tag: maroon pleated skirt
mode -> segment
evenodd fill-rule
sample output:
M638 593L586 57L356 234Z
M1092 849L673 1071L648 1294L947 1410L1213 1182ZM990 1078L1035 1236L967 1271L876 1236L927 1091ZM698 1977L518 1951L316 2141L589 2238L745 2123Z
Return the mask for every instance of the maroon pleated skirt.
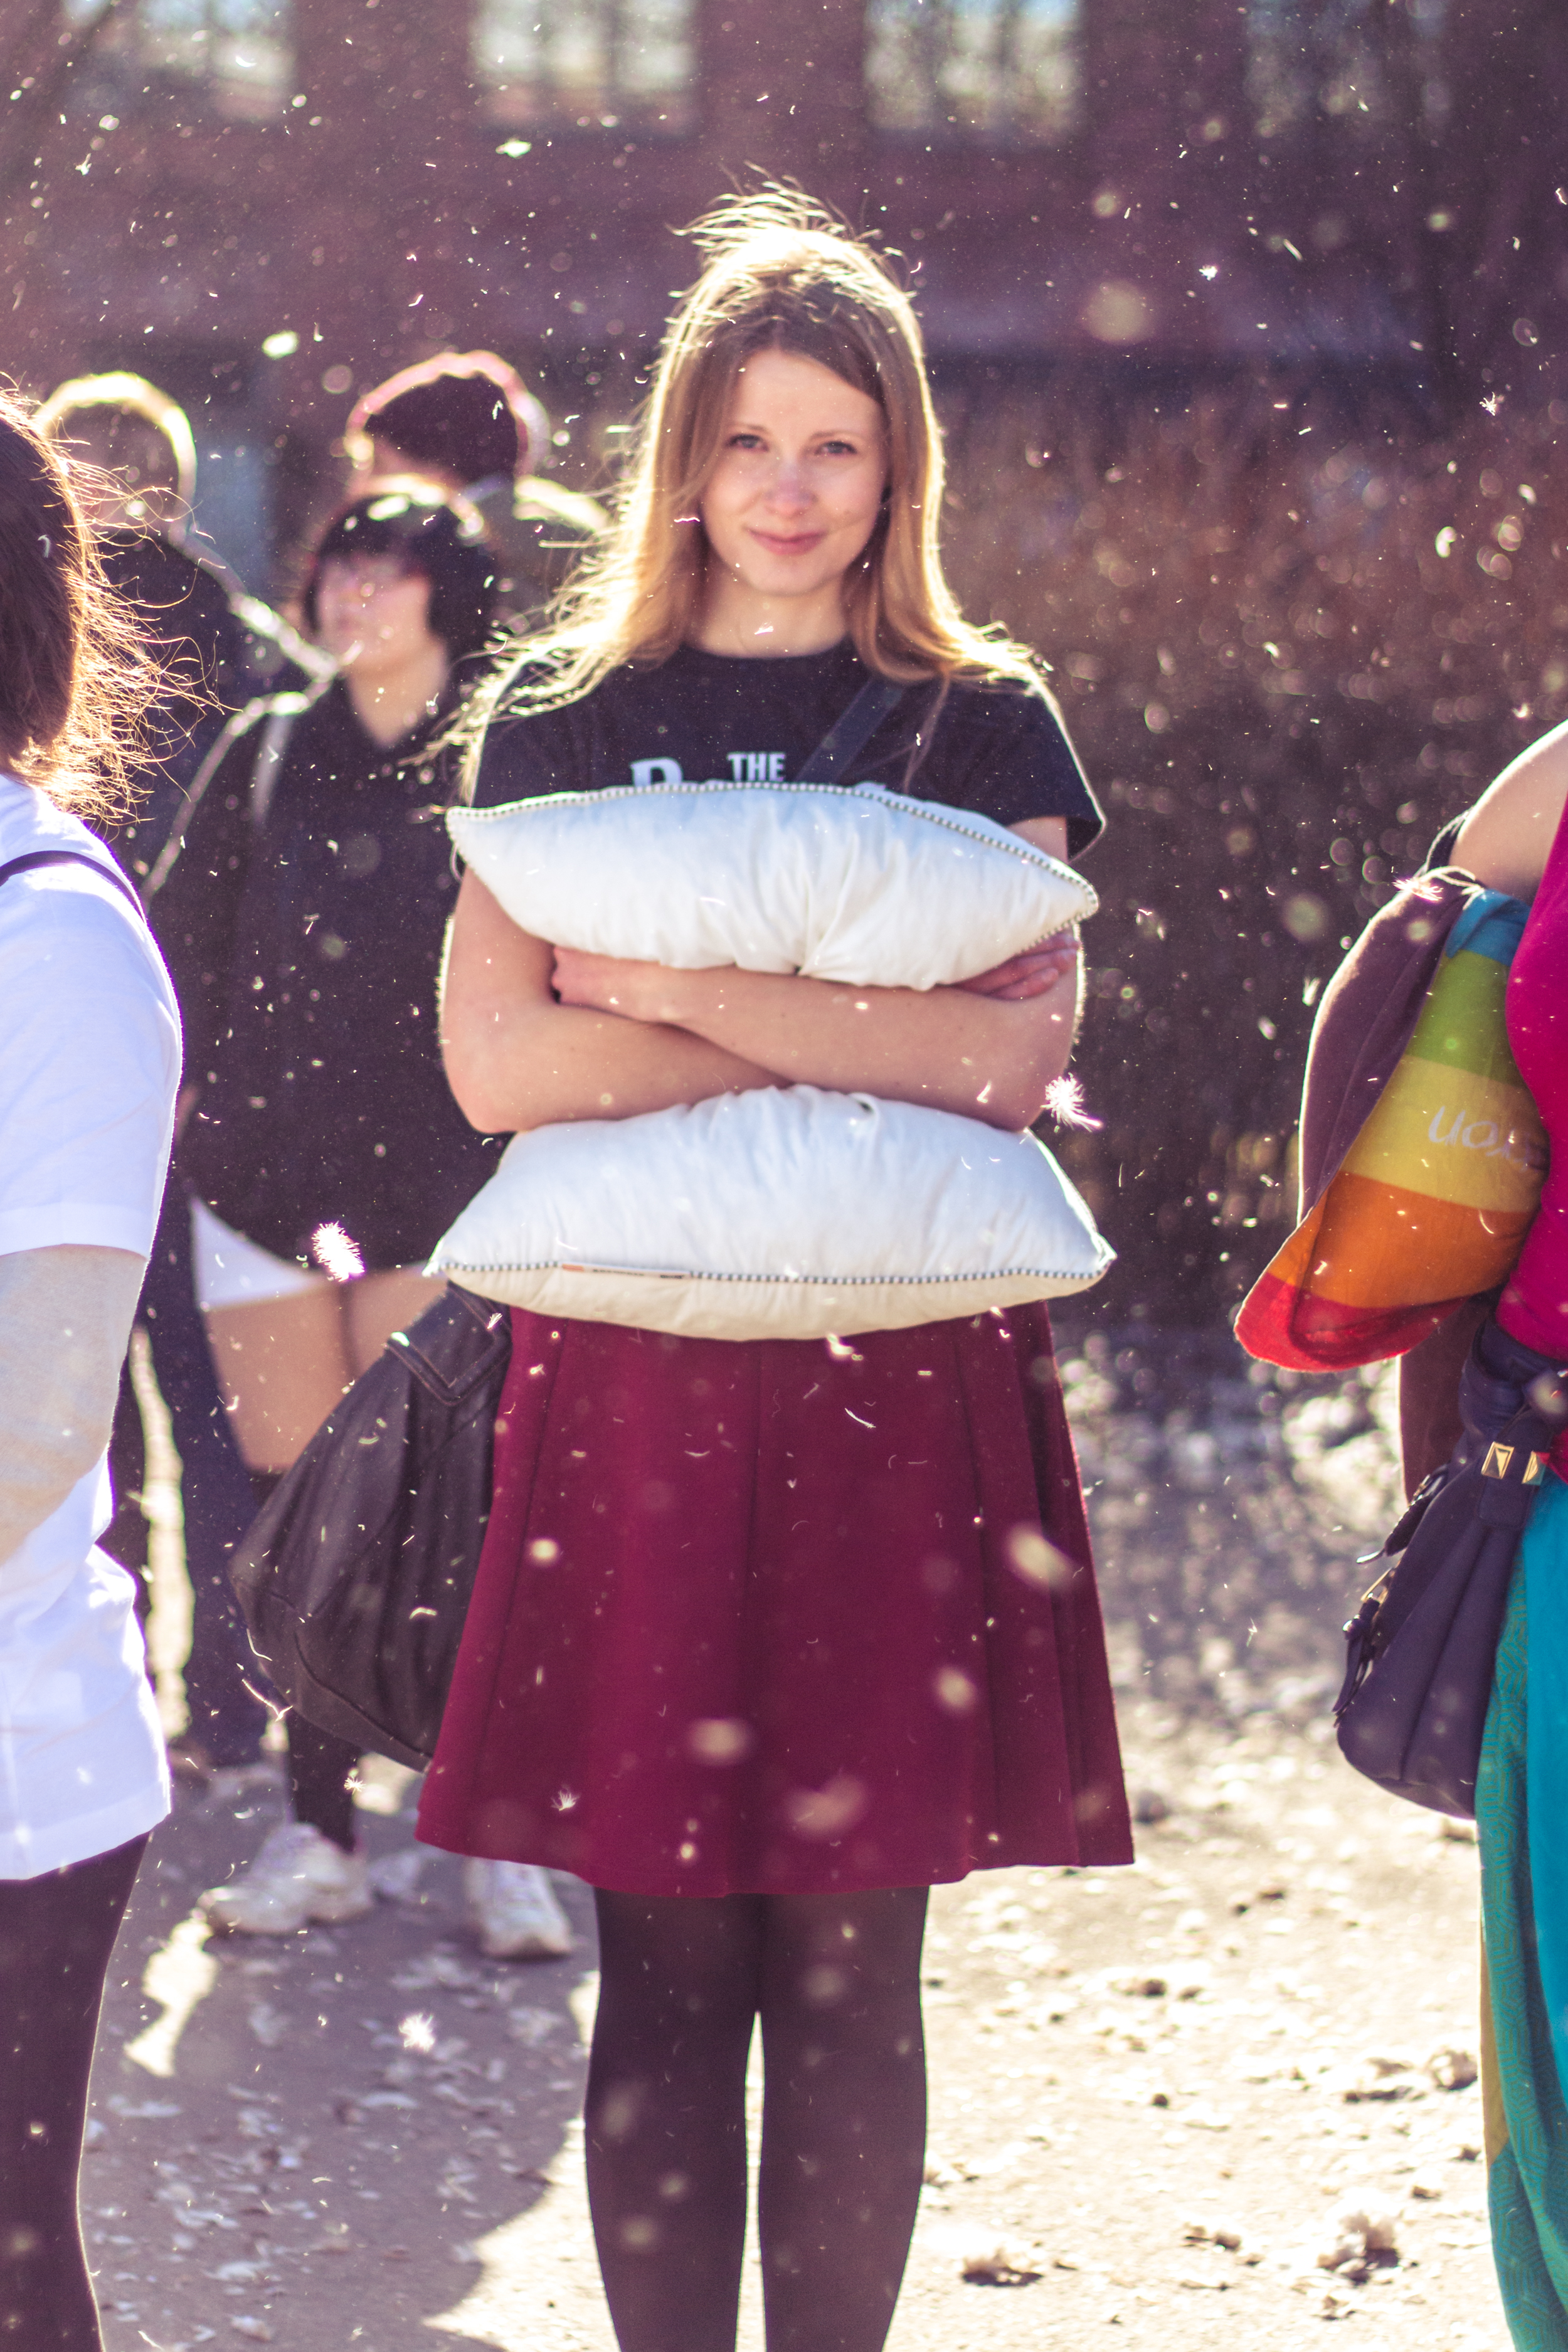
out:
M721 1342L513 1313L514 1351L498 1423L493 1510L437 1755L420 1806L419 1836L458 1853L556 1866L612 1890L654 1895L852 1891L956 1880L976 1867L1129 1862L1131 1849L1101 1622L1079 1483L1044 1307L834 1341Z

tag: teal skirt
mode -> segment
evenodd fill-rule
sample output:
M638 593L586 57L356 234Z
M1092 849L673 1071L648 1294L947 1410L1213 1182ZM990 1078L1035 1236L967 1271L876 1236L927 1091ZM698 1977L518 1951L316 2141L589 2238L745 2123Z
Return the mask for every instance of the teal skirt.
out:
M1499 1653L1477 1786L1486 1979L1483 1993L1489 2212L1499 2285L1513 2343L1522 2352L1568 2352L1568 2113L1562 2086L1568 2078L1568 1486L1553 1475L1542 1494L1521 1548Z

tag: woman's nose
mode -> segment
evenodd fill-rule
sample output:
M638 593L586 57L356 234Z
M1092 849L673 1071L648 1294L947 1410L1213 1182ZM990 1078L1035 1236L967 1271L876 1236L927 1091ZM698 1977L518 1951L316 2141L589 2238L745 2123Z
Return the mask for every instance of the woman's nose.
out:
M773 507L794 511L810 504L813 493L803 467L785 460L778 466L767 492L767 503Z

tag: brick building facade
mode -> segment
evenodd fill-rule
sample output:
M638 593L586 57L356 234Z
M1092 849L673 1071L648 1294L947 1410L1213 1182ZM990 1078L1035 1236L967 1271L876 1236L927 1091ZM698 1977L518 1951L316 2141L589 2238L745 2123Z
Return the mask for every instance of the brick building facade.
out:
M1510 223L1533 217L1563 135L1539 59L1528 91L1515 86L1531 47L1530 6L1508 11L1512 52L1490 50L1523 170L1497 173L1489 225L1443 214L1437 132L1486 83L1452 68L1478 0L1401 0L1399 37L1373 50L1342 34L1330 51L1312 0L0 0L11 99L0 132L10 373L34 390L85 365L138 365L194 404L204 425L216 531L254 530L267 481L297 505L320 476L354 388L443 343L491 345L543 378L559 409L589 411L596 379L636 367L693 263L671 233L752 166L793 175L902 250L935 352L1020 366L1071 360L1181 372L1331 365L1418 377L1434 367L1434 273L1468 233L1506 253ZM1561 301L1554 274L1533 308Z

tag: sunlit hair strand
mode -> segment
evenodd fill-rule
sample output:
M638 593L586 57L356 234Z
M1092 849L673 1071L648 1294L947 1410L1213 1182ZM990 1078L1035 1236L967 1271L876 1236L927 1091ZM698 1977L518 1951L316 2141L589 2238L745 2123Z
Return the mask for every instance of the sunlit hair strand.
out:
M26 405L13 393L0 390L0 767L43 792L58 805L96 824L111 827L131 814L149 708L163 675L145 646L133 612L110 587L74 492L70 463L37 428Z

